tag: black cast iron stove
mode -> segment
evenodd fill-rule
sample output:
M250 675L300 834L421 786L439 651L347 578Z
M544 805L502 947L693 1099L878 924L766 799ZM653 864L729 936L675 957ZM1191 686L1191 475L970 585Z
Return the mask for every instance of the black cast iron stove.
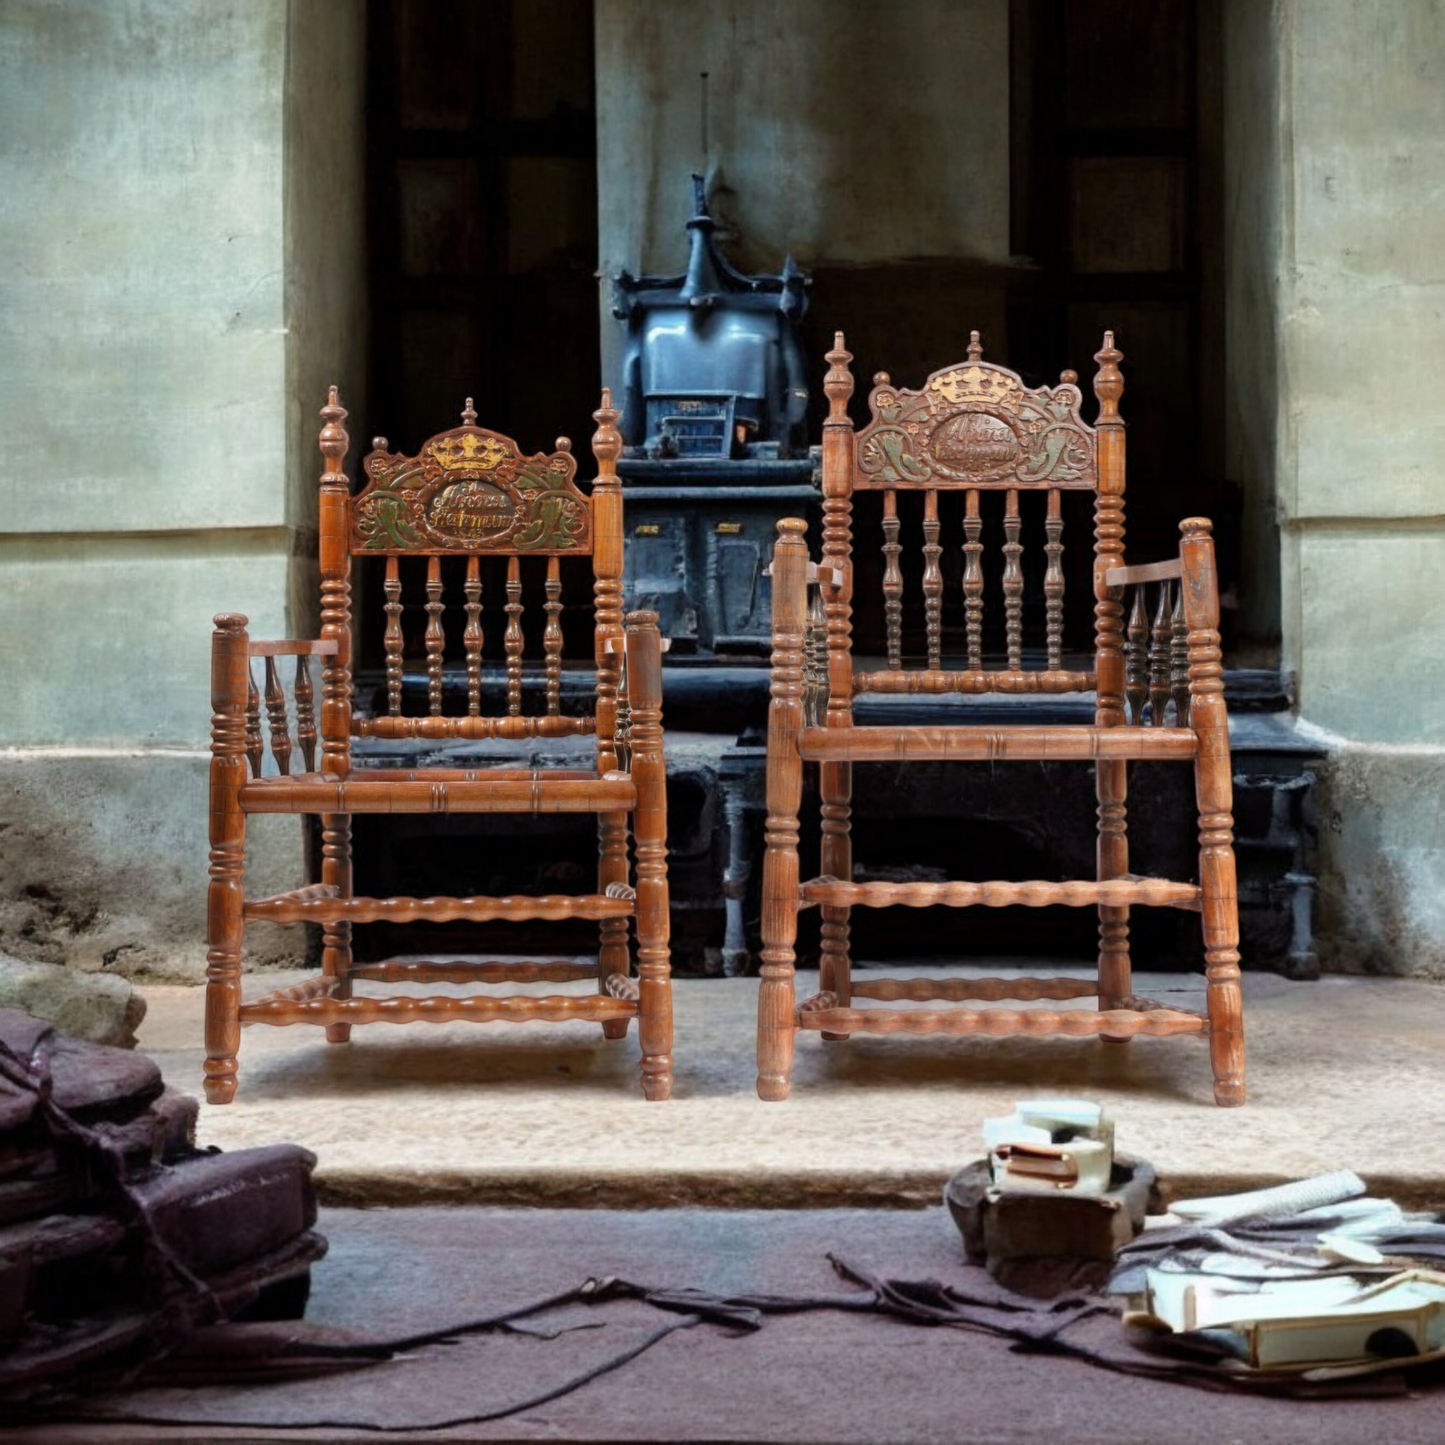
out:
M816 454L808 448L806 368L795 330L806 311L809 279L788 256L777 275L748 275L720 252L703 176L694 174L687 269L671 276L614 276L612 308L626 335L618 387L625 449L617 468L623 481L627 530L625 604L657 610L672 647L666 657L665 696L674 810L701 808L700 816L671 818L671 871L675 907L698 912L698 929L678 928L674 937L684 968L741 973L748 962L744 913L751 867L753 824L761 814L771 601L767 568L779 518L810 515L820 501ZM728 932L720 958L701 921L725 902Z

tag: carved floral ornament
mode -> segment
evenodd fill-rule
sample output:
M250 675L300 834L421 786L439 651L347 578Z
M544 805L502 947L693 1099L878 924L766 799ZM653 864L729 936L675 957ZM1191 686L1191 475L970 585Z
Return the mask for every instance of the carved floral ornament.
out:
M581 552L591 551L590 506L573 482L577 463L566 450L523 457L510 439L469 424L430 439L415 458L388 452L383 441L363 462L368 485L353 501L353 550L386 553L420 551Z
M1081 391L1070 382L1029 391L1015 373L972 359L968 364L933 374L920 392L896 387L880 374L870 399L874 420L858 435L858 487L936 486L940 484L1091 487L1095 486L1094 432L1080 419Z

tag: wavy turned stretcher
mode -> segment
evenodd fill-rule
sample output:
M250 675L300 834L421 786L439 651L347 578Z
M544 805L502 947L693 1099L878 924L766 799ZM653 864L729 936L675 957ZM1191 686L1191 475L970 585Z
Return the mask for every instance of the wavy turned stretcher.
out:
M356 1023L592 1021L617 1040L637 1018L646 1098L667 1099L673 1077L660 639L655 614L621 612L622 498L615 465L622 444L605 391L593 445L600 469L590 499L575 486L576 463L564 438L551 455L524 456L509 438L479 427L469 399L462 426L431 438L414 458L390 453L383 438L366 460L367 485L353 498L342 466L348 443L343 410L333 387L321 430L321 638L316 641L252 641L242 615L220 615L214 636L206 1093L211 1103L229 1103L236 1091L240 1025L312 1023L343 1044ZM600 863L597 892L577 896L366 898L352 895L351 815L358 813L592 813L598 815ZM358 923L593 919L601 934L597 961L353 961L351 929ZM596 769L352 769L351 738L548 738L596 737ZM271 813L320 815L323 845L321 882L248 903L243 892L246 817ZM352 715L350 558L369 552L383 555L387 711L377 718ZM244 1004L240 997L244 926L256 921L318 924L322 930L322 976ZM594 574L596 681L594 713L579 718L561 713L562 593L560 556L591 556ZM505 695L501 712L483 713L483 557L505 558ZM426 714L403 714L403 564L424 568ZM594 996L357 997L353 983L532 984L588 980L598 985ZM464 559L462 651L467 682L466 712L444 714L444 557ZM543 570L543 715L523 714L523 563ZM277 658L295 657L295 679L288 703ZM310 658L323 660L319 728ZM636 921L637 977L630 976L629 919ZM263 658L264 688L256 687L251 659ZM629 832L636 860L635 878L628 875ZM275 770L264 769L267 741Z
M1132 568L1123 565L1125 463L1121 355L1106 332L1094 386L1100 409L1093 427L1082 421L1076 374L1064 372L1059 387L1028 389L1015 373L984 361L976 331L963 364L933 374L918 392L896 387L885 373L875 377L869 424L856 435L846 409L854 384L840 332L824 383L831 410L824 426L822 560L809 563L805 522L783 519L772 565L773 632L758 1040L758 1093L767 1101L787 1098L796 1032L814 1029L830 1041L866 1033L1099 1036L1114 1043L1145 1035L1194 1034L1208 1039L1217 1103L1239 1106L1245 1099L1230 759L1219 650L1217 582L1209 521L1185 520L1179 557ZM1097 877L1078 881L890 883L852 881L850 826L853 763L1070 761L1095 765L1098 801ZM1087 906L1099 909L1098 979L852 979L849 946L851 908L893 906ZM1187 762L1195 769L1200 857L1198 884L1135 876L1129 870L1126 824L1127 765L1142 760ZM1092 690L1098 696L1093 726L857 726L851 702L858 694L1051 694ZM1132 992L1128 912L1135 906L1170 906L1200 912L1207 972L1207 1014L1165 1007ZM1064 669L1063 495L1075 490L1094 494L1094 665L1092 671ZM880 491L886 668L855 670L852 644L854 496ZM926 667L905 665L900 492L922 491L921 599ZM962 492L962 657L952 666L944 656L941 492ZM1024 497L1038 492L1044 544L1042 670L1025 668ZM984 520L987 498L1003 537L1001 667L985 658ZM815 904L822 909L820 992L799 1006L793 992L798 910ZM798 851L803 765L821 768L821 876L801 882ZM1066 1000L1096 998L1097 1009L855 1008L856 999L896 1003Z

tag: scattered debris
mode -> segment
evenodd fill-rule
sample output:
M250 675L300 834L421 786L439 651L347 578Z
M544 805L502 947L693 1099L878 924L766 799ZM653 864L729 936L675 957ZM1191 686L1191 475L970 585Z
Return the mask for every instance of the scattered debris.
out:
M0 1401L11 1405L56 1395L101 1372L135 1368L168 1352L202 1327L245 1314L263 1319L299 1315L304 1307L311 1264L324 1254L310 1178L315 1156L291 1144L221 1153L199 1151L192 1145L197 1102L164 1088L158 1067L144 1055L65 1036L46 1021L7 1008L0 1011Z

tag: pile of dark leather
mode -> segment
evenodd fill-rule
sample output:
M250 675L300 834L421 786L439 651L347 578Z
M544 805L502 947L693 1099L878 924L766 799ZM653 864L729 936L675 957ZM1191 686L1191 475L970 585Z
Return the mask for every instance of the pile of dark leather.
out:
M144 1055L60 1035L48 1023L15 1010L0 1010L0 1404L32 1403L87 1383L123 1381L197 1332L223 1321L296 1317L304 1310L311 1264L325 1254L325 1240L315 1232L316 1206L310 1178L315 1156L286 1144L224 1153L198 1151L193 1144L197 1102L164 1087L159 1068Z

